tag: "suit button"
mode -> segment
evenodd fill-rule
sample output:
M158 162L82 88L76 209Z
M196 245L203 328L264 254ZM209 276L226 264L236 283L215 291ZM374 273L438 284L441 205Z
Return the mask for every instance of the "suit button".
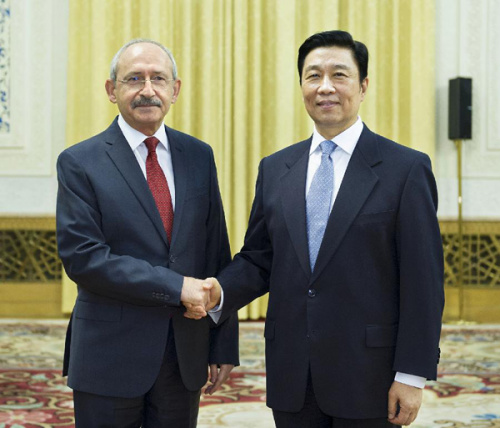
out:
M170 263L175 263L175 262L177 258L178 257L173 256L175 255L170 255L169 258Z
M308 296L312 298L316 296L316 290L314 289L309 289L308 292Z

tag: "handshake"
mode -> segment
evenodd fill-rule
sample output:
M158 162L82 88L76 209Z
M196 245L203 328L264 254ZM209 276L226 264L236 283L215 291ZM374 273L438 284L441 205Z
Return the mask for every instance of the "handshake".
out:
M186 311L184 315L187 318L198 320L208 315L206 313L220 303L221 297L221 287L216 278L209 278L202 280L189 277L184 277L183 285L181 293L181 302L186 307Z

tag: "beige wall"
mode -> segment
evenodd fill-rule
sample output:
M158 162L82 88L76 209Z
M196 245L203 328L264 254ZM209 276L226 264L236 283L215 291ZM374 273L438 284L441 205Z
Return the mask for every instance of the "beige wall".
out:
M448 138L448 80L457 77L471 77L473 86L472 140L465 141L463 147L463 214L465 219L500 219L500 102L500 81L497 76L500 65L500 2L496 0L436 0L436 7L436 143L436 170L440 199L439 218L457 218L457 160L455 146ZM419 84L417 79L410 84Z
M58 154L66 145L65 141L67 44L68 0L10 0L10 34L5 36L9 41L7 52L10 58L10 87L9 96L11 128L9 133L0 133L0 216L11 215L29 216L34 215L54 215L57 186L55 172L55 161Z

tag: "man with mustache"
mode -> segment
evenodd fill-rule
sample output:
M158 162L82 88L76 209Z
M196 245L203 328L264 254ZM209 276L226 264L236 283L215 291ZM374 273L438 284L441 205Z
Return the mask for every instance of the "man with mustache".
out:
M368 91L368 49L344 31L327 31L309 37L298 50L298 73L305 107L315 126L311 137L263 159L259 168L255 197L243 248L218 277L224 293L221 320L257 297L269 291L269 302L264 335L266 339L267 403L272 409L277 428L388 428L412 423L420 407L425 380L436 378L444 294L442 245L437 216L437 191L428 156L393 142L369 130L357 114ZM205 314L191 307L186 315L196 318ZM219 286L212 290L215 302L218 298Z
M120 114L105 131L64 151L58 158L57 236L59 253L67 274L78 285L78 295L68 330L64 372L74 393L76 427L90 428L101 427L191 428L196 426L201 387L206 383L209 367L212 385L207 388L208 393L215 392L238 362L238 328L236 314L217 327L209 318L196 322L183 317L184 303L207 306L209 288L196 278L216 275L230 260L230 252L213 153L210 147L197 139L165 126L162 121L179 94L181 85L172 53L161 44L151 40L137 39L125 44L113 58L110 77L105 85L109 100L118 106Z

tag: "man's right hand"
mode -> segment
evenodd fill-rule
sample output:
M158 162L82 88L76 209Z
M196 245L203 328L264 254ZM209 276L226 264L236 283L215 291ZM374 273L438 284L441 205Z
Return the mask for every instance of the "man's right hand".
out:
M189 277L184 277L183 285L181 293L181 302L187 307L187 305L196 307L198 313L202 314L202 316L206 316L207 307L210 305L210 289L214 286L209 282Z
M183 315L187 318L194 319L198 320L206 316L208 311L215 307L216 305L220 304L221 296L221 287L219 283L216 278L208 278L202 281L201 281L204 289L207 293L207 299L205 304L197 304L193 302L183 301L183 303L187 310Z
M422 402L422 389L394 381L389 391L388 408L388 421L397 426L406 425L410 425L416 418Z

